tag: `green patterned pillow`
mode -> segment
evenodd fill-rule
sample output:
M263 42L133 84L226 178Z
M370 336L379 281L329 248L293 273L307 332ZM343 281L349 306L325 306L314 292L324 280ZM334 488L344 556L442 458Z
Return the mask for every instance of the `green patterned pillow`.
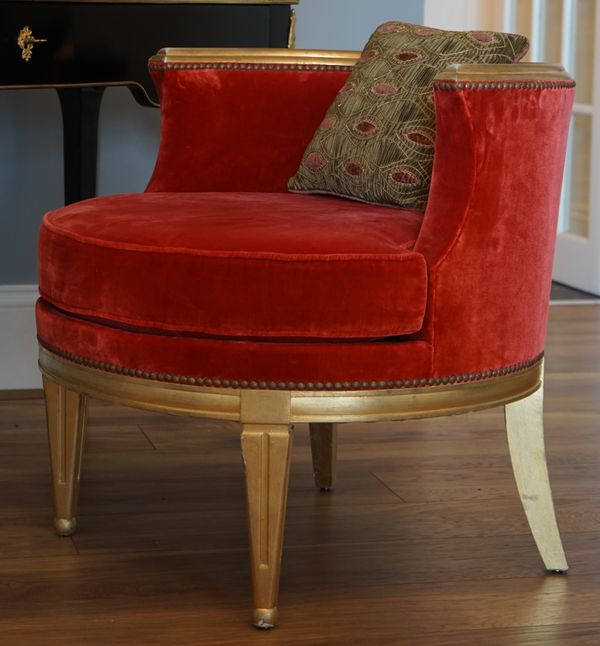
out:
M346 84L342 87L304 154L300 167L288 184L292 192L333 194L371 203L386 204L415 209L424 209L427 201L432 169L435 137L435 117L433 101L433 80L437 74L453 63L481 63L504 64L519 61L528 51L528 40L520 35L491 32L451 32L398 22L388 22L379 27L371 37Z

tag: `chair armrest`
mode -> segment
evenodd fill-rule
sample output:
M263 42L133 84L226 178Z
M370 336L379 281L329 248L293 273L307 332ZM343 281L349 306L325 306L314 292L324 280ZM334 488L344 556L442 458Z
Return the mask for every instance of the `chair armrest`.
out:
M161 143L155 169L147 190L152 191L252 191L285 192L289 178L295 173L304 151L330 104L345 81L359 53L311 50L259 49L164 49L150 60L149 67L161 99L162 121Z
M574 95L574 82L560 67L540 64L520 64L505 66L477 65L452 66L435 80L436 124L436 147L430 197L415 250L425 254L430 270L430 290L427 334L435 336L435 370L444 375L452 362L452 369L468 373L486 366L505 366L531 360L543 351L565 152Z

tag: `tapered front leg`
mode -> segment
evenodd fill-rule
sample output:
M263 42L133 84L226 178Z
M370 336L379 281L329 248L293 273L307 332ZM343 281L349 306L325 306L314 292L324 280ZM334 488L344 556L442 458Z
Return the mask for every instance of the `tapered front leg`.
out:
M245 468L249 523L251 566L253 585L254 603L253 622L257 628L271 628L276 624L278 615L278 594L289 475L289 468L291 452L291 429L289 425L259 424L243 424L242 446Z
M79 393L69 390L44 376L43 380L46 404L47 422L50 452L54 506L54 528L59 536L70 536L75 532L81 468L87 409L87 398Z
M513 471L523 506L535 541L545 566L547 570L563 572L568 568L556 520L545 455L543 417L543 387L525 399L505 405L505 420Z
M311 423L309 427L315 484L322 491L328 491L335 486L336 473L337 435L337 425L330 423Z

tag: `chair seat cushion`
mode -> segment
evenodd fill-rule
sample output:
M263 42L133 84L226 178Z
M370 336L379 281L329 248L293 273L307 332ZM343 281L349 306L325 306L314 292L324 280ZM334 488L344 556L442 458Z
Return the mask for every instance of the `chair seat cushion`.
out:
M331 197L254 193L150 193L96 198L46 214L40 234L40 290L44 300L63 311L112 324L167 333L247 338L362 339L411 334L422 327L427 295L427 274L424 256L412 250L421 225L422 213L361 204Z

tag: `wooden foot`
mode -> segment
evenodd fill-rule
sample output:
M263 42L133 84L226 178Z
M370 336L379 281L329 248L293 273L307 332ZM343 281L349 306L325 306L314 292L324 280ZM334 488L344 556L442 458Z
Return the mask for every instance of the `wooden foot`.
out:
M328 491L335 486L336 473L337 433L337 425L330 423L311 423L309 427L315 484L322 491Z
M568 568L556 520L545 455L543 417L543 386L534 394L524 399L505 406L505 420L513 471L522 503L535 541L545 566L547 570L565 572Z
M67 389L44 376L43 380L44 384L51 465L54 506L54 529L59 536L71 536L76 528L76 517L87 408L87 400L85 396Z
M291 428L287 425L263 424L243 424L242 447L245 469L249 524L251 567L253 583L254 605L253 621L256 627L265 629L274 627L277 620L277 608L284 525L286 508L291 450Z

